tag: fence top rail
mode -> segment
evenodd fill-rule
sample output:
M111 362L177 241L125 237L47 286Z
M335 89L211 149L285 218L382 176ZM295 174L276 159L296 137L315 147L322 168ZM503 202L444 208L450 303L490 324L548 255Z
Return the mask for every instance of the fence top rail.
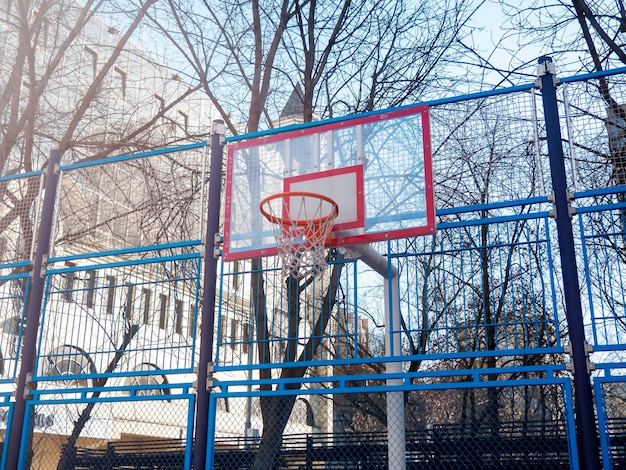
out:
M32 267L32 262L30 261L17 261L19 262L1 263L0 264L0 269L11 269L21 267L28 267L28 268ZM24 273L19 273L20 275Z
M546 364L544 365L475 369L453 370L421 371L409 373L405 372L381 374L379 373L365 374L336 375L331 377L323 376L314 376L302 378L242 379L229 380L216 377L215 384L216 389L215 393L220 396L225 396L230 392L229 387L247 386L276 385L285 389L287 393L293 393L293 390L287 389L285 385L294 383L309 384L334 382L335 383L360 382L371 380L390 379L401 379L408 383L415 379L435 378L444 379L455 378L462 379L462 382L452 382L448 381L434 384L434 385L452 388L459 384L464 387L469 386L497 386L512 382L509 379L489 382L483 380L484 376L512 373L522 374L537 373L545 373L545 378L533 378L529 380L534 383L546 382L551 383L556 383L562 380L556 377L556 372L565 370L565 364ZM515 383L522 383L523 379L517 378ZM467 381L467 377L471 377L472 381ZM326 389L319 389L323 394ZM384 385L382 389L388 388ZM272 393L276 393L275 389Z
M47 403L70 404L68 403L109 402L160 401L183 400L195 397L192 382L181 382L179 383L167 383L156 385L152 384L144 385L125 385L94 387L76 387L71 389L71 393L65 388L34 389L29 392L35 400L45 401ZM167 393L151 395L141 395L136 392L145 390L157 390ZM84 374L76 374L71 378L82 379ZM33 377L33 381L38 382L37 377Z
M273 135L299 131L335 123L347 122L362 118L427 106L435 106L501 95L516 92L533 90L536 86L534 82L531 83L503 88L450 97L410 104L393 108L388 108L322 120L321 121L309 122L271 129L226 137L226 142L230 143Z
M540 204L549 202L548 196L539 196L535 197L522 199L502 201L494 203L472 205L450 208L437 208L437 215L448 215L466 213L514 207L520 206Z
M505 352L507 356L542 354L559 354L565 352L562 346L550 347L500 350L484 350L473 352L466 352L462 354L456 353L416 354L401 356L388 356L364 357L344 359L322 360L286 363L281 363L281 368L298 368L304 366L310 367L321 366L330 366L364 364L396 362L404 362L423 359L435 360L457 358L502 356ZM215 371L225 372L226 371L247 370L251 367L258 369L271 369L276 367L276 364L270 363L265 364L224 366L223 364L216 364ZM554 369L555 365L542 365L540 366L518 366L514 367L514 371L524 371L526 367L530 367L530 370L550 370ZM472 369L474 374L476 370L481 374L493 373L486 369ZM495 373L505 373L505 368L496 368ZM428 374L433 373L438 374L442 371L429 372L422 372ZM561 365L557 365L557 369L561 369ZM454 375L458 375L455 370Z
M299 131L333 123L349 121L369 116L382 114L426 105L431 107L435 106L491 97L518 92L529 91L538 87L537 83L534 81L529 83L508 87L454 96L416 103L398 107L379 110L322 120L323 121L310 122L255 132L231 136L226 137L226 141L230 143L294 131ZM603 77L626 73L626 67L583 74L560 78L560 83L573 83Z
M184 145L167 147L138 153L121 155L102 159L82 161L82 162L60 166L61 171L73 170L81 168L96 166L118 162L144 158L153 156L179 152L189 150L206 147L207 143L205 140L201 142L193 143Z
M120 256L148 252L152 252L169 249L183 248L203 245L202 244L202 240L197 239L180 242L156 245L134 247L126 249L104 251L100 252L94 252L75 254L49 258L48 262L50 263L70 261L80 259L103 258L114 256Z
M46 172L43 170L38 170L36 171L27 172L16 174L12 174L8 175L0 176L0 183L14 180L43 175Z
M626 67L621 67L613 69L595 72L560 78L561 83L571 83L590 80L593 79L611 76L626 73Z
M622 185L620 186L616 186L603 188L584 191L578 191L573 194L576 199L587 198L598 196L602 196L622 193L626 192L626 186Z
M516 221L539 219L544 219L550 216L550 211L546 210L545 211L533 212L514 215L510 215L494 217L471 219L459 221L438 223L436 228L441 229L455 228L462 227L479 226L491 224L497 224ZM437 212L437 215L441 216L441 213Z

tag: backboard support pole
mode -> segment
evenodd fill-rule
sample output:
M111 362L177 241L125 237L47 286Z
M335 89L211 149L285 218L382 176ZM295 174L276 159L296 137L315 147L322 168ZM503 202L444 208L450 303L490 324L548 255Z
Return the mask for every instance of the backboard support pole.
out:
M401 323L400 316L399 287L399 274L397 268L391 264L389 260L368 245L358 248L355 256L383 277L384 281L385 315L385 347L387 356L393 358L399 358L401 354L401 335L399 329ZM404 391L386 391L388 450L388 469L393 470L406 470L406 441ZM402 362L398 360L386 362L386 373L397 376L386 380L387 386L393 387L402 386L404 381L401 377L396 377L402 373Z

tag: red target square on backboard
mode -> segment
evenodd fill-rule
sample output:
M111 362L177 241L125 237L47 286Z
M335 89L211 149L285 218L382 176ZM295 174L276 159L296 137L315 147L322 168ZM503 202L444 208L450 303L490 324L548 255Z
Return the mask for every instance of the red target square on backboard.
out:
M428 107L423 105L323 122L313 123L229 144L226 177L224 225L224 259L228 261L277 254L272 224L260 214L259 203L268 196L282 192L301 191L323 194L334 200L340 208L329 245L340 246L430 234L435 232L435 218Z
M363 229L365 222L364 195L363 190L363 165L356 165L348 167L289 177L284 179L284 192L302 191L320 194L329 197L339 205L339 214L335 220L333 231L336 235L340 232L350 229Z

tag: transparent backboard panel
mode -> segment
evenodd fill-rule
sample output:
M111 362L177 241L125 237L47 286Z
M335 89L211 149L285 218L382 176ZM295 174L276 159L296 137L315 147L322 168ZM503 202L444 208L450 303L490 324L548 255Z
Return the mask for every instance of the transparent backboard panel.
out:
M261 215L259 204L266 196L296 189L331 194L339 206L339 213L356 212L354 207L361 207L363 215L338 227L328 246L341 246L434 233L435 227L428 106L416 106L383 113L363 115L309 125L229 144L226 182L224 258L230 260L277 254L272 224ZM344 184L347 174L362 178L362 182L356 180L354 184ZM342 176L331 180L325 176L336 174Z

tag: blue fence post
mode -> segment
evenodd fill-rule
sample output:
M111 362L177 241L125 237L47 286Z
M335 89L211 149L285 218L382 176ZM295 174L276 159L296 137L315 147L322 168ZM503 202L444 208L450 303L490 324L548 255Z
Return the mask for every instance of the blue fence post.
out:
M209 420L209 389L207 381L209 377L208 368L213 363L213 342L217 270L217 259L215 255L216 238L219 234L220 208L223 154L223 147L225 143L225 128L223 120L214 120L213 124L211 142L211 154L208 201L209 205L205 245L204 268L204 286L202 298L202 321L198 369L197 376L195 435L195 441L193 463L193 468L197 470L206 469L206 447L213 444L207 441L207 432Z
M45 270L45 265L48 253L53 222L53 218L59 174L59 166L62 152L52 149L48 163L45 182L45 192L37 241L37 248L31 274L32 279L31 288L27 299L26 316L26 324L24 332L22 354L19 373L17 379L15 402L10 425L9 440L7 448L6 468L17 470L21 451L27 443L27 439L22 440L22 435L27 436L28 423L25 423L26 405L30 376L33 372L36 355L37 335L42 304L46 281Z
M566 313L571 349L571 355L574 371L575 402L577 431L580 438L579 446L581 457L582 468L586 470L595 470L601 468L599 456L599 443L594 413L594 403L588 366L588 360L584 329L581 301L570 208L568 193L556 92L556 75L551 57L543 56L538 60L538 83L541 87L553 192L555 214L561 261Z

